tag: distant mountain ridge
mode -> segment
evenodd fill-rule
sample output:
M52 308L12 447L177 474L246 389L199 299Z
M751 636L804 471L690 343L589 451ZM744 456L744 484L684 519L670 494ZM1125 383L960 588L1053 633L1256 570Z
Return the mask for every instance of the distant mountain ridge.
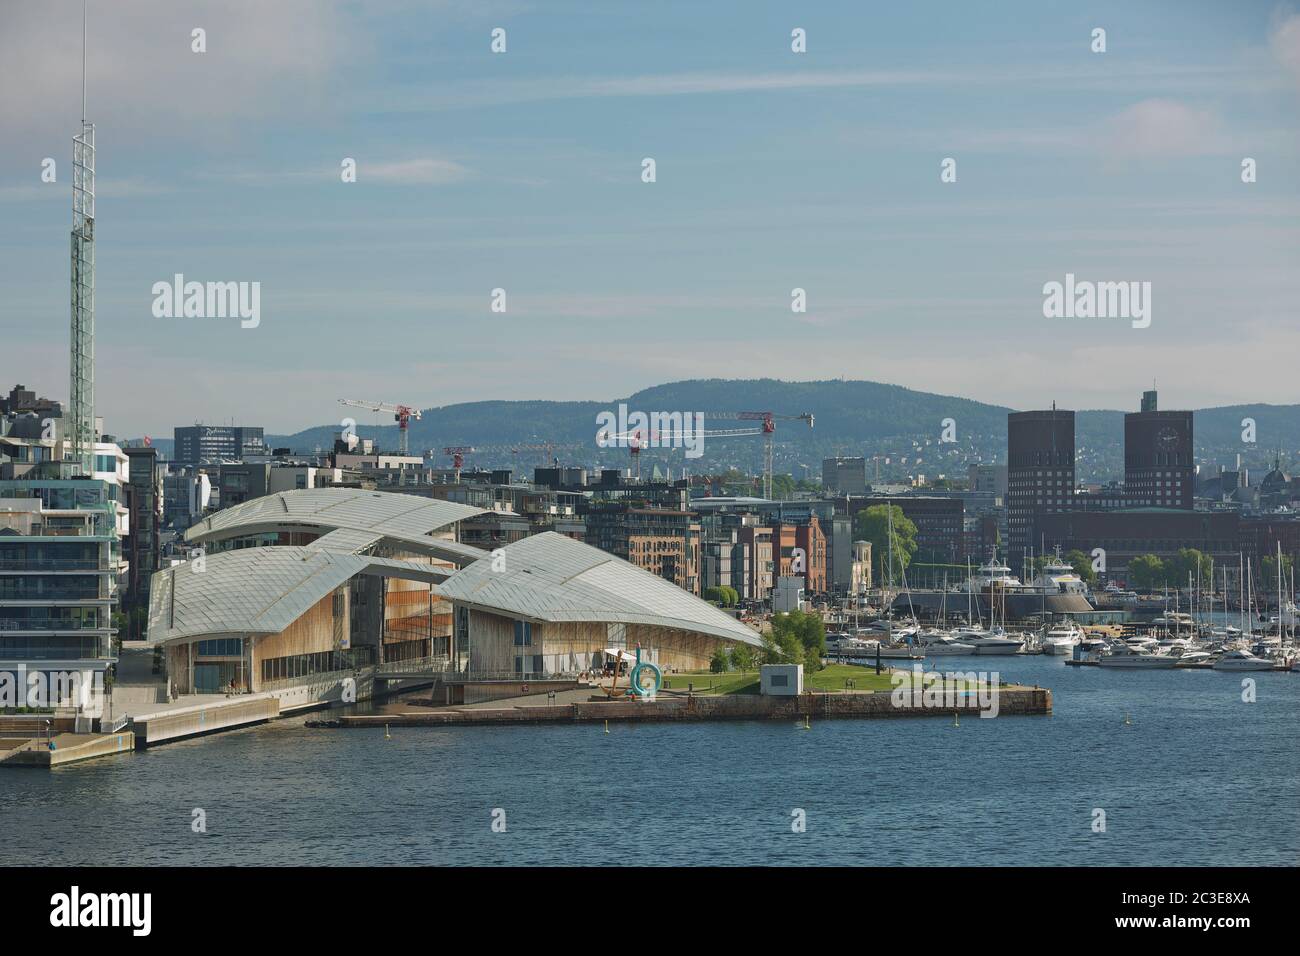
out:
M561 462L627 464L627 450L596 448L597 415L625 403L632 412L771 411L785 415L813 412L816 420L813 430L798 422L777 422L777 465L787 472L798 466L819 472L821 457L840 454L920 455L925 465L957 464L956 458L1005 462L1007 407L871 381L843 380L788 382L772 379L737 380L707 379L666 383L608 401L481 401L425 409L421 420L410 423L410 448L414 454L453 445L483 447L467 464L536 464L545 453L511 454L507 446L553 443ZM1269 458L1279 445L1285 458L1300 446L1300 405L1247 404L1195 410L1195 439L1198 456L1223 456L1241 452L1255 459ZM1080 452L1080 479L1089 480L1089 471L1122 472L1123 414L1115 410L1077 410L1076 445ZM697 471L728 466L754 468L761 460L761 438L709 439L702 459L684 460L681 451L650 450L641 456ZM267 438L267 444L306 453L329 448L341 425L331 424ZM368 425L365 412L354 414L359 435L377 439L384 449L397 447L397 427ZM936 447L945 419L953 419L958 439L955 446ZM1253 447L1241 441L1242 418L1254 418L1258 439ZM705 421L708 429L743 427L744 423L712 418Z

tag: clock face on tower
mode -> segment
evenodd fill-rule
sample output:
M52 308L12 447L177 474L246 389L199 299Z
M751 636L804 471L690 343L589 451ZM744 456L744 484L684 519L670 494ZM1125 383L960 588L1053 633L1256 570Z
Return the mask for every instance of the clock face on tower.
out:
M1176 450L1180 443L1180 438L1178 432L1173 428L1169 427L1165 427L1158 432L1156 438L1156 445L1159 450L1165 452L1170 452Z

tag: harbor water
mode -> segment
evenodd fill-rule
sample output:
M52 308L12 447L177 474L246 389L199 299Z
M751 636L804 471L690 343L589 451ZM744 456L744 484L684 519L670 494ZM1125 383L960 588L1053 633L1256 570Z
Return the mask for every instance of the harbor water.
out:
M945 717L831 721L646 724L577 725L432 727L350 730L306 728L302 717L50 771L0 771L0 863L7 865L222 864L420 864L1294 865L1300 862L1300 674L1114 670L1066 666L1061 658L1020 656L939 659L940 670L996 670L1005 679L1052 688L1054 716L951 720ZM1254 680L1256 700L1243 702L1243 680Z

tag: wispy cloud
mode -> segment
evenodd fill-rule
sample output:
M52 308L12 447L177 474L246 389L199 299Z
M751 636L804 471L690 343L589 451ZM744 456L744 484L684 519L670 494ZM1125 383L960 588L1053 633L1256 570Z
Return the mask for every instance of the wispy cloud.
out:
M1270 49L1277 62L1287 71L1299 87L1300 85L1300 15L1294 14L1278 21L1270 36Z
M1188 156L1223 153L1226 145L1219 117L1209 110L1196 108L1182 102L1155 98L1144 100L1125 109L1106 123L1106 147L1118 154L1140 157L1147 156Z
M462 181L470 176L470 170L459 164L448 160L432 158L419 158L391 162L369 163L358 161L358 181L375 181L388 183L415 184L441 184Z

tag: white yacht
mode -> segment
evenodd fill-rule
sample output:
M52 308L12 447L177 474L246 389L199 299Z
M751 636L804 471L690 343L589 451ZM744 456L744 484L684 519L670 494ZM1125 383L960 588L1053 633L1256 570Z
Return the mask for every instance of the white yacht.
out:
M1072 566L1062 561L1058 551L1056 555L1048 559L1037 576L1031 582L1028 589L1045 594L1073 594L1086 595L1087 585Z
M1041 646L1043 654L1058 655L1067 655L1072 654L1075 647L1081 643L1084 637L1084 631L1072 622L1063 622L1049 626L1041 638Z
M866 640L856 637L847 637L837 641L833 652L836 657L869 657L874 656L876 648L879 642L875 640Z
M1294 601L1288 601L1282 606L1279 620L1281 625L1285 627L1295 627L1300 626L1300 609Z
M1247 650L1237 649L1228 652L1213 664L1213 669L1221 671L1265 671L1274 669L1274 663L1268 658L1259 657Z
M882 659L901 660L923 660L923 652L909 644L895 645L881 644L866 656L870 658L878 657Z
M1099 666L1105 667L1139 669L1164 669L1176 667L1179 659L1165 655L1147 652L1132 647L1122 642L1111 645L1110 649L1103 653L1098 662Z
M1023 638L1009 635L999 625L987 631L981 625L960 628L953 632L953 638L960 643L974 646L974 654L985 655L998 654L1002 655L1015 654L1022 648L1025 642Z
M979 566L974 574L969 577L966 584L966 592L973 594L982 594L994 588L1006 591L1022 591L1024 586L1019 578L1013 575L1010 567L992 558L988 562Z
M960 641L954 636L941 632L930 632L919 635L917 643L918 649L927 656L961 656L974 654L976 650L975 645Z

